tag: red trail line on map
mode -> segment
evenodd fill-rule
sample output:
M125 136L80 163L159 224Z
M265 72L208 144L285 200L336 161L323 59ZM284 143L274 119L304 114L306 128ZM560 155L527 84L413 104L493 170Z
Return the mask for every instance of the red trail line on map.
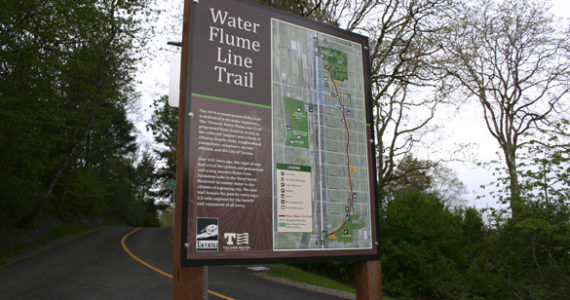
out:
M351 200L348 213L351 216L354 200L353 185L351 175L350 158L349 154L350 138L350 134L346 118L345 108L343 103L331 70L329 65L325 60L317 40L317 49L320 56L322 60L325 64L330 77L334 87L342 113L344 123L347 134L346 152L348 173L350 189L350 194ZM330 236L338 232L345 226L347 222L345 220L342 225L335 231L327 235Z

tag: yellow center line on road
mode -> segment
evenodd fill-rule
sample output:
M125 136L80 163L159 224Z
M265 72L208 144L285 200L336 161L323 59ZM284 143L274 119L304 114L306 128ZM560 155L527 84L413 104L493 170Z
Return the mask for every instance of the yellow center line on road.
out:
M128 237L136 232L142 228L139 227L126 234L122 239L121 242L122 247L126 253L130 256L135 260L154 271L155 271L171 279L173 279L172 275L149 264L144 261L132 253L126 246L125 242ZM227 300L236 300L236 299L220 294L210 290L208 290L208 293L217 297Z
M125 242L128 237L133 234L137 231L141 229L142 228L137 228L135 229L124 236L121 241L121 244L126 253L134 259L145 266L171 279L174 277L170 274L165 272L149 264L139 258L130 251L126 246Z

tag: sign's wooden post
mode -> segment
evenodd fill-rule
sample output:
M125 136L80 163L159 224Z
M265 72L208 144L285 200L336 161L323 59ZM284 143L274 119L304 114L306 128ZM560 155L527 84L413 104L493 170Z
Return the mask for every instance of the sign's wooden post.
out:
M186 299L196 300L202 299L203 293L203 267L181 267L181 251L180 247L181 243L182 213L182 190L184 185L183 180L184 129L185 108L188 54L189 41L188 36L189 30L190 0L185 0L184 7L183 32L183 42L181 60L180 89L180 93L178 121L176 171L176 181L177 183L175 193L175 214L173 248L173 299L177 300Z
M381 260L374 260L368 261L358 262L355 269L356 300L382 300L381 266Z

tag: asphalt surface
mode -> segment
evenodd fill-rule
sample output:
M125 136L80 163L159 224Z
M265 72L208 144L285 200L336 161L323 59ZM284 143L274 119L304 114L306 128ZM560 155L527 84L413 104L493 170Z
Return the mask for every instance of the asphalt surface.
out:
M26 259L0 269L0 299L172 299L172 282L170 278L140 263L127 254L121 244L122 238L135 228L124 228L105 229L83 236L65 244L57 246L34 257ZM336 297L264 280L245 267L239 266L217 266L208 268L208 286L210 290L229 298L238 299L341 299ZM125 245L132 253L151 266L170 274L172 269L172 252L167 230L158 228L144 228L125 238ZM209 299L221 299L209 293Z

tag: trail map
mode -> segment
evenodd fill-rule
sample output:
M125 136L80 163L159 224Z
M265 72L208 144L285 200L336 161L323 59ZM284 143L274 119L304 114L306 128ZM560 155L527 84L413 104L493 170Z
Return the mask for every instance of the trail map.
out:
M369 175L368 164L368 149L364 86L362 45L278 20L273 19L271 25L272 87L273 174L274 251L345 249L372 249Z

